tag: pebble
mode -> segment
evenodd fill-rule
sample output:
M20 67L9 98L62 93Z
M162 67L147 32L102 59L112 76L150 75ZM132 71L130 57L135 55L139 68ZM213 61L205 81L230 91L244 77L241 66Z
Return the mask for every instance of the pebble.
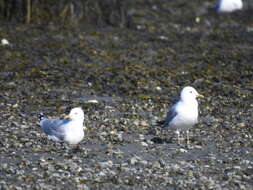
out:
M145 136L143 134L139 134L139 139L143 141L144 139L145 141Z
M99 162L98 165L102 168L108 168L113 167L113 163L110 159L109 161L103 162Z
M148 144L145 142L141 142L141 145L145 147L148 147Z
M140 124L140 126L147 127L148 125L149 124L145 121L141 121Z
M130 163L131 165L135 165L140 159L141 161L140 157L136 156L135 156L130 159Z
M183 153L187 153L188 151L185 149L181 148L180 147L179 152Z
M87 103L92 103L97 104L98 102L99 101L95 99L93 100L88 100Z
M6 39L1 39L1 44L2 46L6 46L10 45L9 41Z
M135 126L139 126L140 122L139 120L134 120L133 123Z

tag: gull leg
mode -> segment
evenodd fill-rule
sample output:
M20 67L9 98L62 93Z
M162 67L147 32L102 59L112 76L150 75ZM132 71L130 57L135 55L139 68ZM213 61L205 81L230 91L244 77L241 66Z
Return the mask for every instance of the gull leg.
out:
M187 145L191 144L190 143L189 136L189 130L186 131L187 139Z
M176 131L178 144L180 144L180 131Z

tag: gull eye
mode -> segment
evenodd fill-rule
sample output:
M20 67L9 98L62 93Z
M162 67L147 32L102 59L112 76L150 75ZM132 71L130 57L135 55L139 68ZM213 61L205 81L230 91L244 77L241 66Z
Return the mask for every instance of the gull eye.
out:
M193 93L191 90L190 93Z

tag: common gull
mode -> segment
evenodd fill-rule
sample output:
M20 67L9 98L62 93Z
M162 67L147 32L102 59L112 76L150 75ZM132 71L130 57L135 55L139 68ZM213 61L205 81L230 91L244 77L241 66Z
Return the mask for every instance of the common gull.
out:
M51 139L55 141L61 141L66 142L70 144L76 144L80 142L83 138L84 136L83 123L84 119L84 115L83 111L80 107L76 107L71 110L68 116L67 116L63 119L51 119L47 118L42 114L40 114L40 119L38 123L38 124L43 131L47 135L49 139Z
M187 135L187 144L189 144L189 129L198 122L198 103L196 99L198 97L204 97L204 96L198 93L193 87L188 86L183 88L180 94L180 98L178 102L175 104L168 110L167 115L164 121L160 122L160 124L163 124L162 128L165 129L171 129L176 131L178 143L180 144L180 132L182 131L186 131Z

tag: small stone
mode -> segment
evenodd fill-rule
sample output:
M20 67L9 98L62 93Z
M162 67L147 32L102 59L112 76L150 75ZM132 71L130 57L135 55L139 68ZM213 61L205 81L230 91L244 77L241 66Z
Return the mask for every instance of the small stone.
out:
M20 125L20 128L25 129L30 127L27 125Z
M148 163L149 162L145 160L141 160L140 162L139 160L139 164L140 164L144 166L146 166Z
M157 85L156 90L161 91L162 89L159 85L158 87Z
M241 127L245 127L246 125L243 121L242 123L238 123L238 126Z
M15 122L17 121L12 121L12 125L15 127L19 127L19 123Z
M140 159L140 158L136 156L130 159L130 163L131 165L135 165Z
M103 131L105 132L101 132L100 135L101 136L107 136L108 135L107 132Z
M187 153L188 151L185 149L181 148L180 147L179 152L183 153Z
M160 166L160 163L157 161L153 163L153 168L160 168L161 164Z
M117 131L116 130L112 130L110 133L110 134L115 135L117 134Z
M145 147L148 147L148 144L145 142L141 142L141 145Z
M199 23L200 21L200 17L196 17L195 20L196 23Z
M7 163L4 163L0 165L0 168L3 169L7 169L8 167Z
M92 103L97 104L98 102L99 101L95 99L93 100L88 100L87 103Z
M193 171L189 170L187 174L188 177L192 177L193 175Z
M136 126L138 126L140 122L139 120L134 120L133 124Z
M148 123L146 121L142 121L141 120L140 125L144 127L148 126Z
M16 104L15 104L11 107L16 108L18 107L18 106L17 102Z
M143 134L139 134L139 139L143 141L144 139L145 141L145 136Z
M118 141L123 141L123 138L121 133L117 134Z
M103 162L99 162L98 165L102 168L109 168L113 166L113 163L110 159L109 161Z
M1 45L5 46L10 45L9 41L6 39L2 39L1 41Z

